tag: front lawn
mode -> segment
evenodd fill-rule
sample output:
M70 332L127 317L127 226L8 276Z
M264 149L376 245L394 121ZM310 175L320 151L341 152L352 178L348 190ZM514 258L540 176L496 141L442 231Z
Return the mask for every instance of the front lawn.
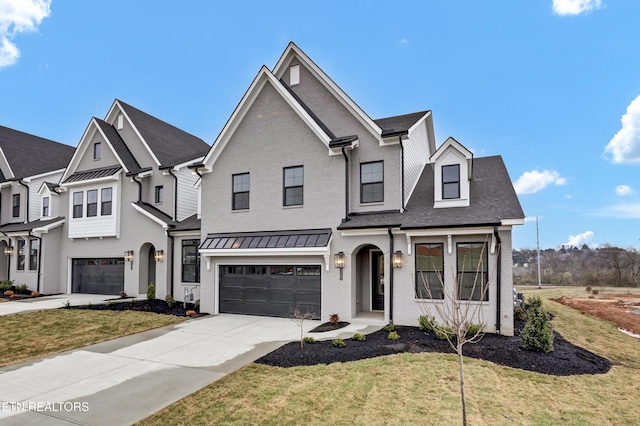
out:
M353 362L303 367L281 368L252 364L222 379L143 420L140 425L239 424L347 424L351 425L400 424L461 424L457 360L455 355L432 353L405 353ZM470 424L597 425L636 425L640 412L640 340L619 332L613 324L587 315L547 299L558 296L558 290L552 292L536 291L545 301L545 307L554 314L553 327L568 340L612 361L614 365L608 373L595 375L551 376L497 365L487 361L465 358L467 400Z
M0 316L0 329L4 332L0 342L0 367L76 348L151 329L181 322L187 318L168 315L160 315L153 313L129 311L120 312L64 309L55 309L28 313Z

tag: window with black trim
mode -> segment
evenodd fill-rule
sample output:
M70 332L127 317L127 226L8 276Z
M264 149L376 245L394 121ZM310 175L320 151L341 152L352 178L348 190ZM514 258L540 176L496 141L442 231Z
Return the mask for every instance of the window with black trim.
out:
M20 215L20 194L13 194L12 201L12 217L19 217Z
M42 202L42 216L44 217L48 217L49 215L49 204L50 198L48 197L43 197Z
M87 193L87 217L93 217L97 216L98 194L98 190L88 190Z
M249 209L250 181L250 173L244 173L242 174L237 174L232 176L233 187L233 191L232 210L240 210Z
M361 203L384 202L384 172L383 161L379 161L375 162L363 163L360 165L361 197Z
M101 189L101 216L107 216L112 214L112 188L110 187Z
M159 186L155 186L155 195L154 199L156 204L160 204L163 203L164 194L163 193L163 186L161 185Z
M284 188L283 193L283 205L286 206L303 205L303 195L304 173L303 166L298 166L294 167L288 167L283 169L283 184Z
M424 243L415 245L416 271L416 297L420 299L444 299L443 283L444 283L443 267L444 263L444 245L441 243Z
M73 218L79 218L83 217L83 192L79 191L81 192L74 192L73 195Z
M453 165L448 165L442 166L442 199L453 199L460 198L460 164L455 164Z
M95 142L93 146L93 159L96 160L100 160L101 156L101 142Z
M25 249L26 241L23 239L18 239L17 242L17 262L16 269L19 270L24 270L25 268L25 260L26 258L25 253Z
M200 281L200 255L198 249L200 243L199 239L182 240L182 282L199 283Z
M458 298L462 300L488 301L488 288L487 279L488 263L487 244L483 242L481 243L456 243L457 265L457 272Z
M31 239L29 242L30 246L29 251L29 270L37 270L38 266L38 260L40 241L36 239Z

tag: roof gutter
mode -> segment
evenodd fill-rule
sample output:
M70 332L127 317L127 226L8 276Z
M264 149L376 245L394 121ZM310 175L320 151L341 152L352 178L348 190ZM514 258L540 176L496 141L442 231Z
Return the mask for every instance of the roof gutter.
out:
M497 259L497 266L496 283L497 291L496 304L497 302L496 311L496 334L500 334L501 324L501 276L502 258L501 241L498 230L498 226L494 226L494 235L496 239L497 243L497 248L498 252Z
M342 146L341 149L343 156L345 160L345 217L344 221L350 221L350 214L349 191L349 159L346 153L345 146Z

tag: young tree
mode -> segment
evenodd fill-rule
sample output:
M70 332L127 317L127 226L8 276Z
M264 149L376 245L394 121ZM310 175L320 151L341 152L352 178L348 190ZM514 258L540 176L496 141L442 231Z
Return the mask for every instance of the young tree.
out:
M440 273L436 274L438 283L430 284L427 275L421 273L420 278L427 296L430 300L443 299L443 303L424 303L420 305L429 323L429 327L439 336L444 337L458 356L459 374L463 424L467 425L466 397L465 392L465 373L463 359L463 346L468 343L475 343L481 340L485 333L486 325L480 300L486 300L490 283L493 275L489 276L487 268L487 241L482 246L480 255L472 264L475 271L465 277L463 273L457 274L452 268L452 282L456 284L452 286L445 285L445 281ZM466 290L463 293L463 283L467 283ZM463 258L462 263L469 262ZM474 318L478 323L473 324ZM499 251L498 245L495 253Z
M299 309L301 308L294 306L290 308L288 313L288 317L297 324L300 330L300 346L303 350L304 342L304 331L303 324L305 320L309 320L317 316L317 314L313 312L307 311L309 310L303 311Z

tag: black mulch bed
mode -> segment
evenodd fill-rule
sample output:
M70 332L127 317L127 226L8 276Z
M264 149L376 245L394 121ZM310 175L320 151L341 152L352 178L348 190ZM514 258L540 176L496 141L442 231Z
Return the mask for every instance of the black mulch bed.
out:
M347 322L339 321L340 322L332 323L330 322L324 323L314 328L314 329L310 330L310 333L314 333L330 331L338 329L345 327L351 323Z
M381 330L366 336L366 341L362 342L345 338L346 347L340 348L334 347L331 341L317 341L311 344L305 344L304 349L300 349L300 342L289 343L257 360L257 363L280 367L287 367L346 362L405 352L413 353L428 352L455 353L446 341L437 340L433 333L425 334L416 327L396 326L395 330L400 336L399 340L393 341L387 340L388 332ZM519 346L520 340L519 336L510 337L491 334L486 334L479 343L465 344L462 350L465 356L481 359L501 365L550 375L563 376L585 374L603 374L609 371L612 364L606 359L574 345L567 341L559 334L554 332L554 351L546 354L524 350Z
M121 301L118 301L122 299L116 299L105 304L92 304L86 305L65 307L65 309L96 310L101 310L124 311L129 310L151 312L162 314L180 316L187 316L185 311L194 310L193 304L187 304L186 310L183 303L177 302L170 307L166 301L157 299L147 300L136 300L132 299ZM197 316L207 315L198 313L190 317L199 317Z

